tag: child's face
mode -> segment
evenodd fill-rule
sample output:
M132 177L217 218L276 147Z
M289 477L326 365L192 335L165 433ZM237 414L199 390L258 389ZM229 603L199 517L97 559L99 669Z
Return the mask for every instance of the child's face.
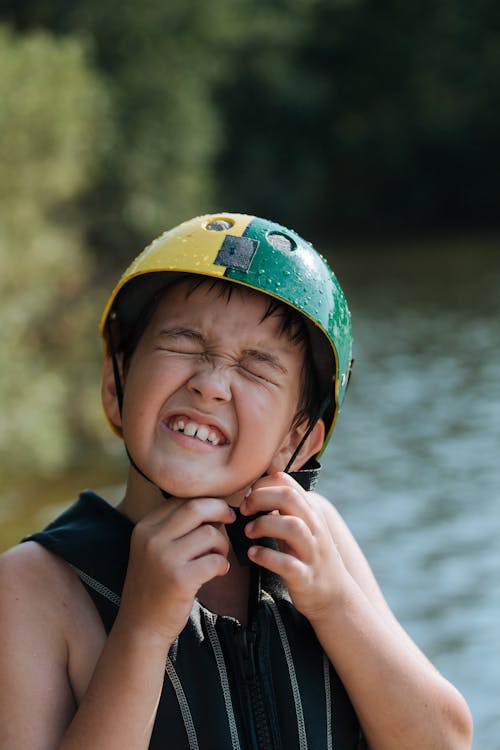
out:
M157 484L178 497L216 496L228 497L250 485L265 472L284 469L300 437L299 430L291 427L298 405L304 353L301 343L292 343L287 335L280 333L280 318L276 313L263 320L268 304L268 297L237 286L229 299L208 281L190 292L184 281L167 290L133 354L125 379L122 425L125 441L136 463Z

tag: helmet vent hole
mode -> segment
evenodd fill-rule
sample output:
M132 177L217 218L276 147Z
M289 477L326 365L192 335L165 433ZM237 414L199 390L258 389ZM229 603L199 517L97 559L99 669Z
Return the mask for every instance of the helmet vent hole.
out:
M206 225L206 229L212 231L224 231L230 229L234 224L233 220L225 219L215 219L210 222Z
M291 252L295 250L296 246L295 242L285 235L277 232L273 232L268 234L268 240L271 245L275 248L284 252Z

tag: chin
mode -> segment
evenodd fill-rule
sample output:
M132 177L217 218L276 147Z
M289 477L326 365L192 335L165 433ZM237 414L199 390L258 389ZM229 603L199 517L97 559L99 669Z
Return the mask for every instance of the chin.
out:
M177 498L186 499L201 497L206 497L227 498L241 491L239 487L235 487L225 486L219 483L210 483L201 478L195 478L189 479L184 476L174 480L170 477L168 481L159 485L167 492Z

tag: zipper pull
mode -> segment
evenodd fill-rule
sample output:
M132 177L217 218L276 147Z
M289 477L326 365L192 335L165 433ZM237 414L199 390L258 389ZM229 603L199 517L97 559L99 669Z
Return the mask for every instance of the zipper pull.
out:
M240 666L244 677L247 682L250 682L254 681L257 673L255 659L255 642L256 638L255 633L247 628L243 628L237 633L237 637L239 648L239 656Z

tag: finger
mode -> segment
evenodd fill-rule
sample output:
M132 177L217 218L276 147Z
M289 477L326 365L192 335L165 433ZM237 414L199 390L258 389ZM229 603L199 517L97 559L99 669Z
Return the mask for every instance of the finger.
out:
M197 590L204 584L216 577L225 575L228 571L230 567L229 561L223 556L215 553L211 553L192 561L189 565L188 570L190 578L195 584Z
M311 504L306 492L296 483L291 479L292 484L282 484L275 481L273 485L267 482L263 485L256 483L251 493L241 506L242 515L253 515L257 513L268 513L274 510L283 515L291 515L301 517L311 528L315 526L317 514Z
M198 527L190 532L186 535L175 540L172 544L172 553L174 556L180 554L185 561L194 560L198 558L211 553L215 553L228 558L230 545L227 536L211 524L208 523Z
M266 515L260 517L245 526L245 532L246 536L251 539L258 539L262 537L272 537L287 545L293 552L297 556L303 561L309 563L314 559L314 553L316 545L316 539L309 528L302 519L296 516Z
M261 477L252 484L251 491L255 488L261 488L277 486L288 486L292 488L298 488L302 489L295 479L285 472L275 472L271 474L267 474Z
M170 538L177 539L182 537L203 524L215 523L224 524L232 523L236 516L234 511L229 507L225 501L218 498L197 498L178 502L170 513L164 516L157 515L156 525L168 524L168 533Z
M258 565L280 576L288 586L288 581L295 580L303 578L306 572L306 567L304 563L295 557L275 549L255 545L249 548L248 553L249 558Z

